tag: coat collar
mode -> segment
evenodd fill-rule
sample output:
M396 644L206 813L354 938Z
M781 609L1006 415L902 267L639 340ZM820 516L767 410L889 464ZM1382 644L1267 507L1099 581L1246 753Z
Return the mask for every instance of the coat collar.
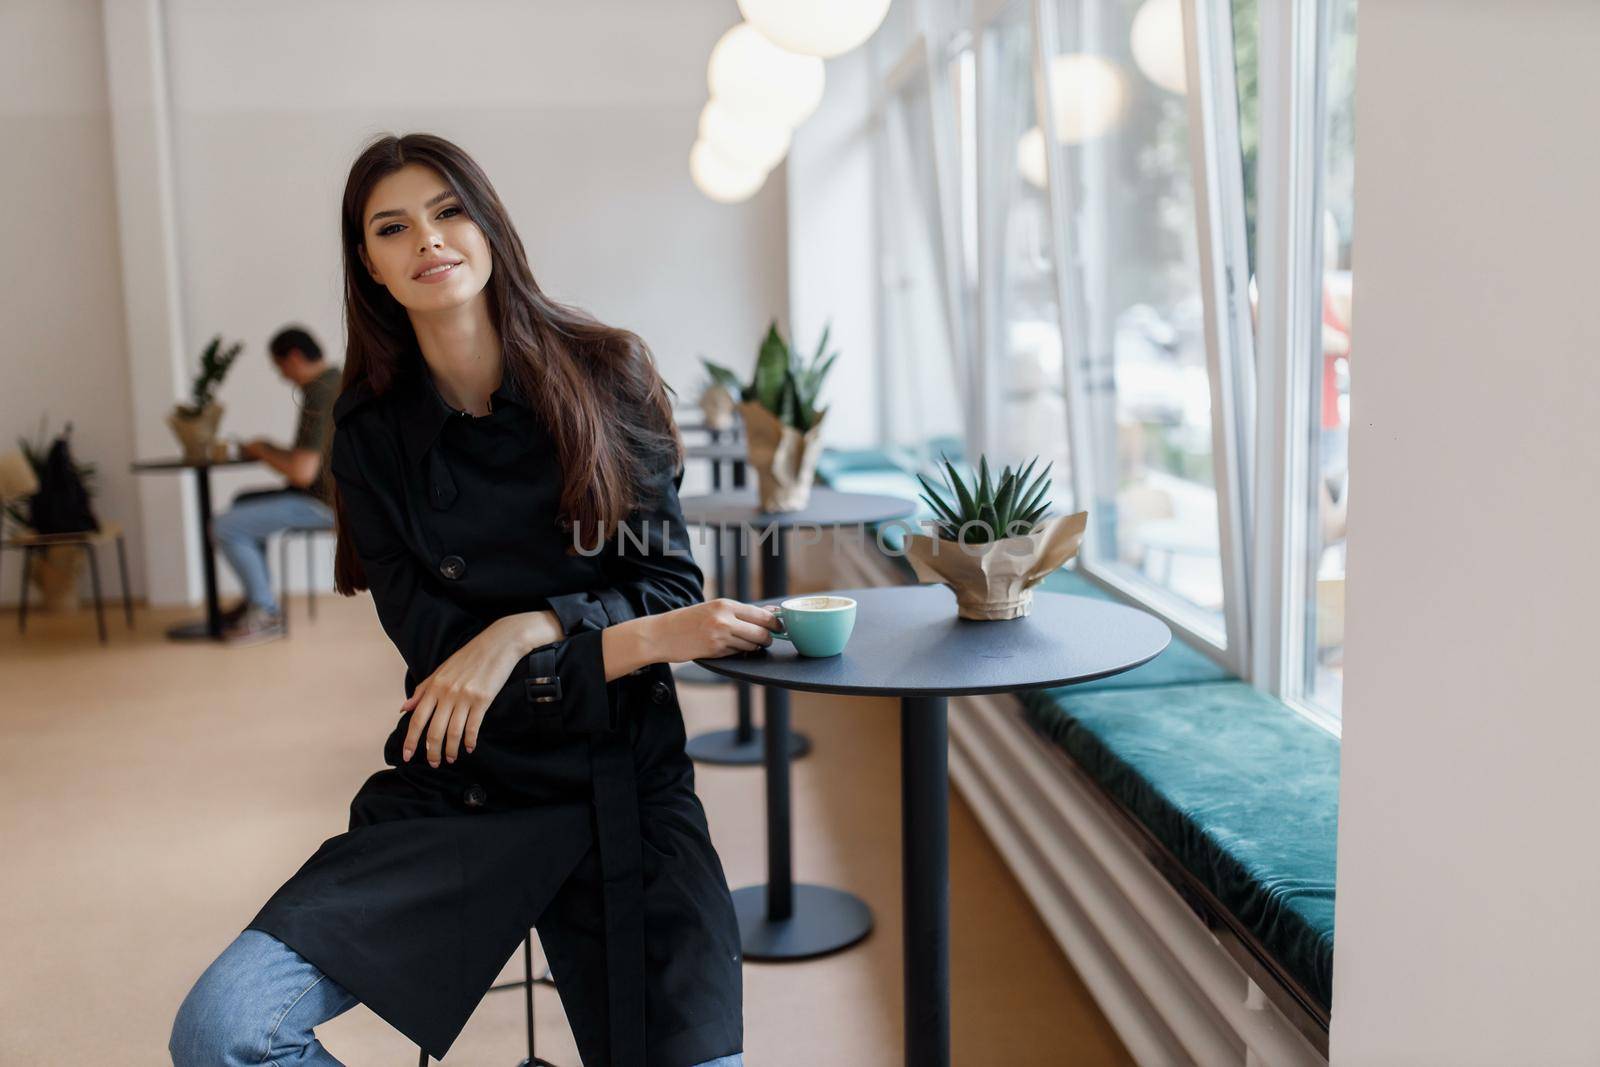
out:
M440 394L420 354L413 352L402 364L403 368L396 381L402 437L409 461L419 465L428 453L444 424L451 418L468 418L467 413L451 407ZM496 409L503 404L527 405L511 376L507 373L491 396Z

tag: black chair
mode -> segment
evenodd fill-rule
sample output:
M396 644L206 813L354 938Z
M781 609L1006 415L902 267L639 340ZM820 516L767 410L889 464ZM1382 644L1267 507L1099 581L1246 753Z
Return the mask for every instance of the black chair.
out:
M81 548L87 556L100 643L108 643L96 547L107 541L114 541L116 546L126 625L130 629L134 628L133 608L129 589L123 532L118 524L106 521L99 530L74 533L40 534L25 530L15 532L0 543L0 549L22 550L23 560L18 618L19 633L25 633L29 602L29 563L35 552L42 552L51 546L71 546Z
M554 981L548 969L536 977L533 970L532 930L524 939L524 979L497 984L490 988L489 993L520 988L524 990L526 1023L527 1057L519 1063L518 1067L556 1067L551 1062L537 1056L535 1051L534 986L540 984L554 986ZM424 1050L419 1053L419 1067L428 1067L430 1058Z
M309 617L314 620L316 615L315 540L317 533L333 533L334 526L294 526L283 529L279 536L279 602L281 606L285 632L287 632L289 615L288 564L288 551L291 538L297 536L303 538L305 549L307 582L306 593Z

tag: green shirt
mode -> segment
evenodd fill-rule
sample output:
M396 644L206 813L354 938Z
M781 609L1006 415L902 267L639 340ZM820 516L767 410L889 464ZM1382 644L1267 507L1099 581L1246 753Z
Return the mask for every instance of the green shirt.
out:
M332 489L326 456L326 449L333 424L332 409L340 391L342 368L332 365L301 388L300 414L292 446L293 450L309 449L318 452L321 457L316 477L305 490L331 506Z

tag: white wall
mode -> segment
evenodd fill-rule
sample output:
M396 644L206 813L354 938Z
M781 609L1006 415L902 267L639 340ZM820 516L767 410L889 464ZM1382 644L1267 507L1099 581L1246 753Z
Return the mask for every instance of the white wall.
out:
M1596 534L1600 519L1600 321L1594 314L1600 222L1592 204L1600 179L1600 118L1595 108L1600 6L1554 0L1518 4L1382 0L1359 9L1355 374L1351 462L1358 486L1352 509L1332 1054L1335 1064L1551 1064L1600 1062L1600 1029L1593 1024L1600 945L1600 851L1595 848L1595 767L1600 721L1592 679L1600 592Z
M128 532L135 596L142 587L142 533L135 478L126 465L133 441L116 210L99 0L17 0L0 5L0 144L5 145L4 211L0 213L0 236L8 261L0 296L0 452L15 448L19 435L35 440L44 415L51 439L72 421L74 457L98 467L94 507L102 521L119 521ZM20 554L6 553L0 597L7 605L17 600ZM115 583L115 556L107 551L103 560L108 594Z
M876 320L877 284L875 261L871 108L873 89L869 47L861 47L826 62L826 94L816 113L795 133L787 163L790 297L794 334L790 341L809 356L814 352L824 327L830 324L829 349L840 353L822 393L828 408L822 438L833 447L860 447L879 443L877 364L880 358Z
M706 95L705 68L712 44L740 18L734 0L682 0L668 5L628 0L481 0L443 5L412 0L106 0L130 29L157 26L149 56L170 99L170 182L175 210L166 227L176 257L177 298L165 309L157 293L130 310L125 330L168 316L183 367L216 332L247 345L221 391L225 432L288 439L295 417L294 395L266 359L266 340L286 321L306 322L336 361L342 358L338 208L346 170L365 141L379 132L433 131L458 141L483 164L515 218L537 280L550 294L638 332L653 349L669 382L692 407L701 356L748 365L771 318L788 319L785 177L781 167L752 201L729 207L706 200L691 184L686 161ZM100 153L96 167L78 167L71 155L42 162L35 185L87 170L101 179L99 218L73 238L112 244L61 250L63 269L109 268L108 285L118 279L105 115L99 51L91 61L75 53L57 81L76 71L99 92L101 113L74 136ZM152 570L154 602L197 599L194 537L177 507L148 508L151 539L167 553ZM98 4L70 5L74 20L37 1L5 17L30 19L29 34L0 37L0 58L17 52L19 85L31 66L54 69L58 48L36 25L69 22L98 49ZM149 146L121 141L123 233L144 200L157 218L161 125L129 108L118 133L143 127ZM173 400L163 368L136 357L133 411L141 452L177 449L160 421ZM0 352L0 373L35 394L58 388L17 348ZM58 301L37 328L58 349L82 349L84 329ZM241 488L276 482L265 466L219 473L214 482L219 509ZM103 358L123 369L123 380L106 379L108 403L128 407L127 354L116 350ZM119 30L113 37L113 70L129 71L140 56ZM174 498L175 479L147 479L139 491ZM124 327L119 313L103 316L113 341ZM32 95L48 100L63 93L52 82ZM0 417L10 420L16 400L0 400ZM77 206L78 198L58 189L49 194ZM7 109L0 120L28 135ZM42 114L31 120L41 132L53 124ZM142 85L124 72L112 85ZM30 230L12 245L40 243ZM223 567L224 592L237 588Z

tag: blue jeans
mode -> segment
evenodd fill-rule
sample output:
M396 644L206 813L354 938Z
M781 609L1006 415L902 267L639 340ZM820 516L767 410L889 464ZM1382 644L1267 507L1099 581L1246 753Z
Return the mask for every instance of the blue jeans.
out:
M298 526L320 526L331 530L335 524L332 509L314 497L300 492L280 490L256 493L240 493L229 510L212 519L212 538L244 586L249 605L276 612L279 608L273 591L266 559L267 536L287 528Z
M340 1062L325 1049L313 1034L314 1027L347 1011L358 1003L355 997L282 942L261 931L245 930L213 961L191 989L177 1012L168 1046L175 1067L287 1067L340 1067ZM704 1062L696 1067L743 1067L742 1052Z

